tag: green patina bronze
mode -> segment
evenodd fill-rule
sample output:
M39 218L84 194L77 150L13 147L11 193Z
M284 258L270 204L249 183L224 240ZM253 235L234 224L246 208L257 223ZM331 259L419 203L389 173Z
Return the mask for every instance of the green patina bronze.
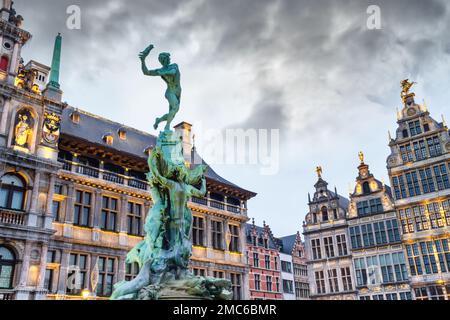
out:
M56 38L55 37L55 42L53 56L52 61L51 72L48 86L55 89L59 90L60 88L59 79L60 71L61 55L62 41L62 37L60 33L59 32Z
M156 130L161 122L167 121L166 122L165 130L170 130L170 126L175 116L179 111L181 95L181 88L180 81L181 75L177 64L171 64L170 55L169 53L160 53L159 58L158 58L163 68L152 70L148 70L145 60L155 46L149 45L146 49L139 54L139 59L140 57L143 73L147 76L159 76L167 83L167 88L165 96L169 103L169 112L160 118L156 118L154 128Z
M157 142L148 159L149 171L146 178L150 184L153 205L148 214L145 224L145 239L128 253L126 263L138 263L140 271L136 278L131 281L124 281L116 284L111 299L115 300L132 299L150 300L156 299L231 299L231 284L228 280L194 276L189 271L188 266L192 253L191 231L192 225L192 214L187 205L191 196L203 197L206 192L205 165L200 165L193 168L187 167L183 156L182 143L180 135L170 130L170 124L179 109L179 100L181 92L179 71L177 65L170 65L169 54L163 54L159 58L164 67L158 70L148 71L144 63L145 58L153 48L152 44L140 54L144 75L160 75L168 84L166 95L170 105L170 113L156 120L155 127L162 121L168 121L165 130L159 134Z

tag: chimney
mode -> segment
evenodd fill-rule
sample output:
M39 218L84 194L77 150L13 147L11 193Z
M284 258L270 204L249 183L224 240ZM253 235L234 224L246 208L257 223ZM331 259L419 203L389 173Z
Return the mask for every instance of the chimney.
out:
M186 122L182 122L175 126L174 127L175 131L180 134L181 138L182 138L183 150L183 155L186 162L191 163L192 137L192 125Z

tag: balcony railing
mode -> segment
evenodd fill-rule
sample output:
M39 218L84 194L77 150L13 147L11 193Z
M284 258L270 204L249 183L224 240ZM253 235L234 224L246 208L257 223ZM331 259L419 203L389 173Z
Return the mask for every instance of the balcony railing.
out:
M6 209L0 209L0 223L6 224L17 225L25 225L26 221L26 216L24 212L8 210Z
M191 199L192 202L198 204L210 207L221 210L227 211L236 214L241 214L246 215L247 213L247 209L242 207L211 199L206 198L194 197L194 195Z
M148 184L146 181L138 179L137 178L102 169L93 167L79 163L60 159L59 160L63 165L63 170L68 171L75 172L87 176L99 179L121 185L129 186L137 189L144 190L148 190Z

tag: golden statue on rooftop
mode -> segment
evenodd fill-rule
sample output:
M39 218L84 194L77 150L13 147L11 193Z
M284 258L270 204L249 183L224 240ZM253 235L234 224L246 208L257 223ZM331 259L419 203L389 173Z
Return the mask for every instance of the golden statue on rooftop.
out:
M402 89L401 96L402 100L405 102L408 97L414 97L415 95L414 93L410 93L410 90L414 84L418 84L416 82L412 82L408 80L410 79L406 79L401 81L401 85Z
M360 160L361 164L364 164L364 161L365 157L363 152L361 150L358 155Z
M323 177L322 176L323 170L321 166L317 166L316 168L316 172L319 178Z

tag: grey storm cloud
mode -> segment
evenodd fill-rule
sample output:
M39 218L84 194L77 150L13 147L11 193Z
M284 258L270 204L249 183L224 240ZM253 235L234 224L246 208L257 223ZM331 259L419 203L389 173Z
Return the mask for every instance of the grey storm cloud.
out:
M350 152L348 140L358 133L352 144L373 140L373 131L385 136L390 124L385 122L391 114L395 122L395 107L400 104L400 80L408 77L419 82L424 92L436 93L434 87L447 88L450 84L450 43L448 39L450 2L443 0L233 0L127 0L15 0L17 12L25 17L24 27L33 33L34 38L24 53L28 57L50 63L52 45L57 32L63 32L63 87L74 96L79 92L89 98L98 96L106 111L95 105L91 111L124 118L132 125L141 125L141 120L121 110L123 101L144 108L147 102L147 92L139 96L145 85L133 90L132 79L123 79L123 70L140 70L136 54L152 41L157 49L171 52L175 61L182 65L183 85L191 87L184 94L184 102L190 101L189 107L181 106L193 118L199 118L223 129L229 127L256 128L280 128L284 133L283 143L307 150L314 150L334 139L331 147L342 152ZM82 15L82 30L66 30L66 10L69 5L79 5ZM382 30L367 30L367 7L374 4L380 6ZM104 81L116 84L123 83L123 88L112 93L98 91ZM221 106L217 112L208 112L193 106ZM264 192L276 193L269 183L260 183L268 188L259 192L264 199ZM279 209L267 207L256 200L257 209L264 211ZM385 145L371 147L379 154L386 154ZM335 179L343 179L340 188L345 189L349 180L336 174ZM298 212L298 206L282 208L286 212ZM298 167L303 159L293 159L291 164ZM383 158L376 164L382 171L385 165ZM316 151L320 157L327 158L329 153ZM287 197L279 190L278 198ZM279 175L278 179L290 179Z

